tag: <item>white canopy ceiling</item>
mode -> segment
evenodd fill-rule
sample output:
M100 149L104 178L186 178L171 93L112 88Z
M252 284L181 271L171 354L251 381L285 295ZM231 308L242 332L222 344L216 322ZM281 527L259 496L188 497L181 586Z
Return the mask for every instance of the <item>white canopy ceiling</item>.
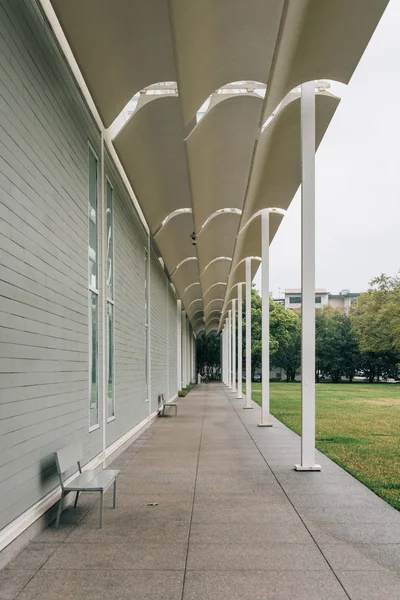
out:
M244 281L244 258L259 255L261 250L260 224L257 217L245 228L250 219L263 208L287 209L300 183L300 112L298 95L288 93L304 81L327 79L348 83L389 0L136 0L52 0L52 4L106 128L112 123L135 94L159 82L177 82L178 94L160 94L141 104L113 142L168 271L192 323L195 332L216 329L239 281ZM338 105L338 98L321 91L316 99L316 145L320 143ZM233 81L246 88L246 82L258 82L266 91L264 100L254 92L255 86L245 94L230 93L211 102L205 116L197 123L196 113L210 95ZM281 214L271 213L271 241L282 218ZM261 124L273 114L272 118L261 134ZM193 232L197 238L197 246L192 243ZM259 264L252 261L253 274Z

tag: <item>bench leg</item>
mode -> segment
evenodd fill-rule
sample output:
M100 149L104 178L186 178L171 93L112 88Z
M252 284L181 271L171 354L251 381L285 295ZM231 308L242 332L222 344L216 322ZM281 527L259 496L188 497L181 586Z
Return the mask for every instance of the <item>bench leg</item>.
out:
M62 492L58 507L56 521L55 527L58 529L59 527L60 518L62 510L63 501L64 495L64 493Z
M99 525L101 529L103 526L103 492L100 492L100 518Z
M79 491L77 491L76 494L76 496L74 504L74 508L78 507L77 506L79 495Z
M114 482L114 486L113 501L113 509L117 508L116 507L116 493L117 487L116 489L117 482L115 478Z
M177 416L177 406L173 407L175 408L175 416Z

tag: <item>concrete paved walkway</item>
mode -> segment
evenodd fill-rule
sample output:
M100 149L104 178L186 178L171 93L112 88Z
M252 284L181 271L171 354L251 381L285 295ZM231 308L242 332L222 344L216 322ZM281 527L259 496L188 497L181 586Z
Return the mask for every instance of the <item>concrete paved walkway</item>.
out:
M60 530L49 527L0 573L0 600L38 600L114 600L342 600L400 600L400 514L324 456L317 456L324 469L321 473L296 473L292 467L299 457L299 438L276 420L272 429L257 428L259 409L242 411L242 404L221 384L200 385L179 403L178 417L159 419L112 464L120 469L118 508L113 512L111 494L107 497L103 531L98 529L98 508L87 495L78 510L68 509L63 513Z

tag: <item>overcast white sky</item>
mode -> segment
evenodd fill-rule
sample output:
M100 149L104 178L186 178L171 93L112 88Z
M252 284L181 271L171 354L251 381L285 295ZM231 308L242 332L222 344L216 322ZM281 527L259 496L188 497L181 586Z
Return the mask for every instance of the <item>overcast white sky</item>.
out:
M387 9L348 86L344 89L343 98L317 153L316 162L316 286L337 294L344 287L356 292L366 290L371 279L381 273L394 274L400 269L400 0L391 0ZM300 287L300 194L297 193L272 244L270 254L270 287L274 297L278 297L279 289ZM254 280L260 290L260 272ZM330 88L335 94L345 86L334 87Z

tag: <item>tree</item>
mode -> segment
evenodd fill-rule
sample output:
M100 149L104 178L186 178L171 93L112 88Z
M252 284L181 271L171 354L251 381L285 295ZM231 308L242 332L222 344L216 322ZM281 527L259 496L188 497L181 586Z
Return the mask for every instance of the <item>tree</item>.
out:
M398 274L392 278L383 274L370 282L370 289L365 293L361 294L353 306L351 312L352 324L359 340L360 348L363 352L382 353L400 353L400 278Z
M300 365L300 320L297 314L276 303L270 297L270 337L269 341L270 345L270 364L274 366L281 367L286 371L288 380L293 380L298 372ZM262 300L253 283L251 294L251 318L252 368L252 379L254 379L255 370L262 367ZM245 360L245 302L243 305L243 356Z
M286 377L287 381L293 381L300 370L301 358L301 323L300 316L295 312L287 309L282 305L274 302L270 298L270 356L271 366L283 368L286 373Z
M361 294L353 306L350 313L350 319L358 340L361 352L361 366L370 382L381 377L397 377L400 358L400 279L399 274L392 277L383 274L371 281L369 290L365 293Z
M211 333L207 335L203 334L197 337L196 342L196 357L197 367L200 372L211 380L218 378L220 378L221 372L221 336Z
M333 382L338 383L344 375L352 380L360 364L360 356L357 339L352 327L348 315L339 309L334 309L329 306L316 310L316 378L319 379L320 374L329 376Z

